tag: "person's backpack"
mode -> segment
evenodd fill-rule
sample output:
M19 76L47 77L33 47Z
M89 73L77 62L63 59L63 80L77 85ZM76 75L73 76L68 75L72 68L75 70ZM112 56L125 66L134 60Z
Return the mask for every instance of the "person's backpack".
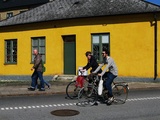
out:
M45 72L46 71L46 67L44 66L44 62L42 60L42 72Z

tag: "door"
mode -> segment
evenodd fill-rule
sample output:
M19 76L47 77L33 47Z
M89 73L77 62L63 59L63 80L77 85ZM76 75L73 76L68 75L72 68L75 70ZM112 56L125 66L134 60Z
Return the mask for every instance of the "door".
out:
M64 74L74 74L75 76L76 72L76 54L75 39L75 35L71 35L67 36L63 36L64 46Z

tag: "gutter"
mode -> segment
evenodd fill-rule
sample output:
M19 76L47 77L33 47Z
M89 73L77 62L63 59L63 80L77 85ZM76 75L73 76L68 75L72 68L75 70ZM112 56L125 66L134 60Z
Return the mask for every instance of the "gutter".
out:
M157 17L155 13L154 15L154 22L155 20L154 27L154 80L156 80L157 76L157 36L158 38L157 33Z

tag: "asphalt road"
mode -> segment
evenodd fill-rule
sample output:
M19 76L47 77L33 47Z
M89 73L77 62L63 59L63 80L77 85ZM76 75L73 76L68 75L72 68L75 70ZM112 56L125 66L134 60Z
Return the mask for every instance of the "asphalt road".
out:
M129 91L129 94L127 102L125 104L108 106L104 104L99 104L98 106L86 107L82 107L76 106L77 100L64 99L66 95L58 95L42 96L38 96L8 97L0 98L0 120L159 120L160 118L160 90L158 89L151 89L149 90L141 90ZM79 112L79 114L74 116L56 116L51 114L52 111L58 110L62 110L65 109L75 110Z

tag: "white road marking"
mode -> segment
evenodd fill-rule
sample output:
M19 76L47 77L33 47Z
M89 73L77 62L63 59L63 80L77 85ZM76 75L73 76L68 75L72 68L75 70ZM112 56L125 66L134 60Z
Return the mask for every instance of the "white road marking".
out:
M146 98L141 98L129 99L126 101L140 101L143 100L141 101L146 100L151 100L160 99L160 97L148 97Z
M40 106L35 106L38 108L40 108Z
M67 103L63 104L56 104L50 105L52 104L48 105L44 105L30 106L24 106L20 107L22 106L18 107L6 107L0 108L0 111L11 110L15 110L30 109L41 108L56 107L71 106L76 105L76 103ZM155 100L160 99L160 97L148 97L144 98L140 98L128 99L127 102L134 101L138 101L151 100Z
M31 108L31 106L28 106L28 108Z
M56 107L58 106L54 104L53 106Z

